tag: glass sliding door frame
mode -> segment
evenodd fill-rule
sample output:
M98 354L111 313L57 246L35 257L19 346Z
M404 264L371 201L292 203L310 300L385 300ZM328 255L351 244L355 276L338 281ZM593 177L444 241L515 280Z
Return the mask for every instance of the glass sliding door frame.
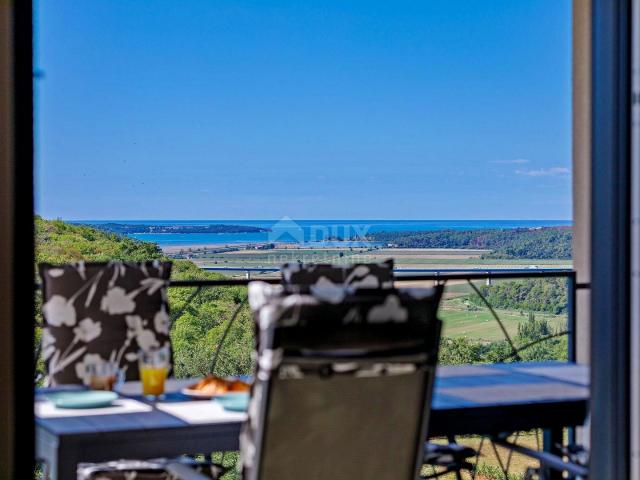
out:
M632 76L631 157L631 258L632 265L631 270L631 366L630 377L631 399L630 411L631 425L630 439L631 461L631 479L640 480L640 0L633 0L632 11Z

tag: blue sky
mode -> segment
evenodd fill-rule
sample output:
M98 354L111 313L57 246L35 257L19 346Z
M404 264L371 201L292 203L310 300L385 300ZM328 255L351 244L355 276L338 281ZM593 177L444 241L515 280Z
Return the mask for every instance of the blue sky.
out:
M244 1L158 0L142 2L119 0L36 0L37 66L44 74L36 89L37 212L48 218L83 219L270 219L283 217L325 219L570 219L571 211L571 0L402 0Z

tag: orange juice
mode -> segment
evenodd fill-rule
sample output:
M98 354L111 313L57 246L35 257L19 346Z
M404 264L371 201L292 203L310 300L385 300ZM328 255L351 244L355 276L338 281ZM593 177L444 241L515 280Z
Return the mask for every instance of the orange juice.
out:
M148 396L159 396L164 394L165 381L168 371L168 367L141 366L140 373L142 383L143 395Z

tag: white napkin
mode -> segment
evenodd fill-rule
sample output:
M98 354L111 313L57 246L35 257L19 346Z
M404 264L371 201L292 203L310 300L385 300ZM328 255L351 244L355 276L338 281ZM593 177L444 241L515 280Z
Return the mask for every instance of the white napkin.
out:
M174 416L190 424L204 424L234 422L241 422L247 419L247 414L243 412L233 412L225 410L220 404L214 401L188 401L184 402L175 402L157 403L156 408Z
M57 408L52 401L44 399L36 401L34 409L36 417L45 418L78 417L82 416L103 415L131 413L151 412L153 408L149 405L132 399L120 398L114 401L112 406L100 408L74 409Z

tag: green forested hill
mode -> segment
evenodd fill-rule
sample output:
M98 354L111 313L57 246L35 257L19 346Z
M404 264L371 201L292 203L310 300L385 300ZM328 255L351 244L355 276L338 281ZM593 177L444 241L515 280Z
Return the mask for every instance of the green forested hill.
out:
M196 288L169 288L169 299L173 324L172 335L176 376L199 376L208 373L211 357L220 339L229 318L246 296L246 288L241 287L205 288L186 305ZM56 264L80 261L92 261L122 260L137 261L166 258L156 244L136 240L84 226L70 224L57 220L45 220L36 216L36 262L46 262ZM227 339L223 352L216 368L216 373L225 374L248 373L250 368L250 354L252 347L252 324L248 308L244 305ZM194 279L219 279L224 277L219 274L203 271L190 261L173 260L172 278L181 280Z
M272 231L267 228L243 225L223 224L187 225L126 224L114 223L105 223L90 225L88 226L104 231L116 233L124 235L128 234L145 233L181 233L185 234L208 233L244 233L267 232Z
M556 278L543 278L533 279L532 278L512 281L498 282L491 286L481 286L480 290L482 294L494 308L506 309L517 311L526 311L545 312L557 315L567 313L568 300L566 279ZM483 305L480 297L474 294L469 297L470 302L478 306Z
M547 259L570 259L572 254L572 229L567 227L546 227L533 229L522 228L508 229L449 230L408 232L378 232L369 234L367 238L372 241L390 243L402 248L452 248L485 249L492 250L484 257L489 258Z
M55 264L73 262L81 260L92 261L125 260L138 261L165 258L156 244L138 241L125 237L99 230L86 226L74 225L58 220L45 220L37 216L35 220L36 238L36 259L37 263L46 262Z

